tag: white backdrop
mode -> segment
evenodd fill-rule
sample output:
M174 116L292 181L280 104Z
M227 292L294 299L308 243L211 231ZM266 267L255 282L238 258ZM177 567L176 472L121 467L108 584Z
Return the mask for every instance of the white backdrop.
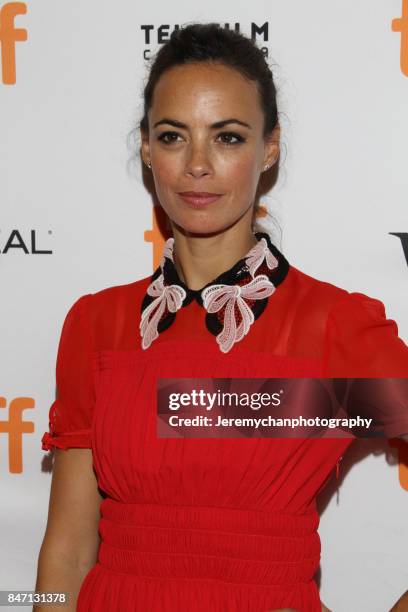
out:
M239 24L245 34L251 33L251 24L267 25L268 37L257 36L257 44L268 49L279 93L283 143L279 181L263 201L283 228L280 247L293 265L313 276L384 301L388 316L397 321L402 339L408 340L408 267L401 240L408 239L407 193L408 77L401 56L402 41L408 36L408 20L403 35L392 22L408 11L408 0L314 0L299 2L253 0L249 4L208 0L200 6L179 0L149 3L64 0L34 0L24 3L27 12L15 17L15 27L27 30L27 40L15 42L16 83L7 84L11 68L6 57L5 16L13 3L0 2L0 42L3 52L0 88L0 257L1 284L0 315L0 405L1 525L0 589L34 589L37 557L45 526L51 477L49 455L41 450L41 436L48 427L48 411L55 394L55 360L61 325L69 307L80 295L142 278L153 271L152 244L145 240L145 231L152 228L152 203L142 180L140 162L129 172L126 138L141 116L141 91L146 73L143 55L155 51L176 24L199 21ZM321 496L321 598L336 612L385 612L408 587L408 478L401 451L384 442L358 444L345 456L338 493L333 481ZM20 407L27 431L19 434L9 417Z

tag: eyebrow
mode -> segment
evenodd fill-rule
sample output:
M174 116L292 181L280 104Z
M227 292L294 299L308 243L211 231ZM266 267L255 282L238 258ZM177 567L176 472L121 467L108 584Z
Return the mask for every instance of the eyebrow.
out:
M231 118L223 120L214 123L209 126L212 129L217 129L222 128L229 124L234 123L252 129L250 125L236 118ZM156 127L163 124L168 124L181 129L187 129L187 125L179 121L172 119L168 118L164 118L159 121L155 123L153 127Z

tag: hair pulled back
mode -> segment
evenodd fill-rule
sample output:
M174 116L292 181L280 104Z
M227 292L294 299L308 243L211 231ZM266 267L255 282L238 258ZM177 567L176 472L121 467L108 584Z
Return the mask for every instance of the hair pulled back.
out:
M278 123L277 94L273 76L262 51L253 41L242 34L213 23L198 24L194 23L174 30L169 39L159 50L155 55L143 93L144 103L144 114L140 122L140 129L147 133L149 129L148 120L148 112L152 105L155 87L163 73L175 66L201 62L215 62L223 64L236 70L244 77L257 83L261 105L264 115L264 136L270 133Z

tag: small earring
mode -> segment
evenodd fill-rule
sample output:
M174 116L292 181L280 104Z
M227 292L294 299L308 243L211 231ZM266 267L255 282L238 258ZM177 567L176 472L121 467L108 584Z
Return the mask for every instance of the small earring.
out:
M266 165L265 166L263 170L264 171L268 170L270 167L270 165L268 164Z
M147 167L150 169L151 169L151 162L149 161L150 162L146 162Z

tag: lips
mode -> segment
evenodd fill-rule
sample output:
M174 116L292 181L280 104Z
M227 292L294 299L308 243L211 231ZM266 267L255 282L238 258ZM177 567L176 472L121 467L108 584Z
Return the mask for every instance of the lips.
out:
M179 192L179 196L187 203L192 206L197 208L208 205L218 200L223 194L217 193L207 192L189 191L184 192Z
M187 191L183 192L180 192L180 195L195 197L209 197L222 195L222 194L211 192L188 191Z

